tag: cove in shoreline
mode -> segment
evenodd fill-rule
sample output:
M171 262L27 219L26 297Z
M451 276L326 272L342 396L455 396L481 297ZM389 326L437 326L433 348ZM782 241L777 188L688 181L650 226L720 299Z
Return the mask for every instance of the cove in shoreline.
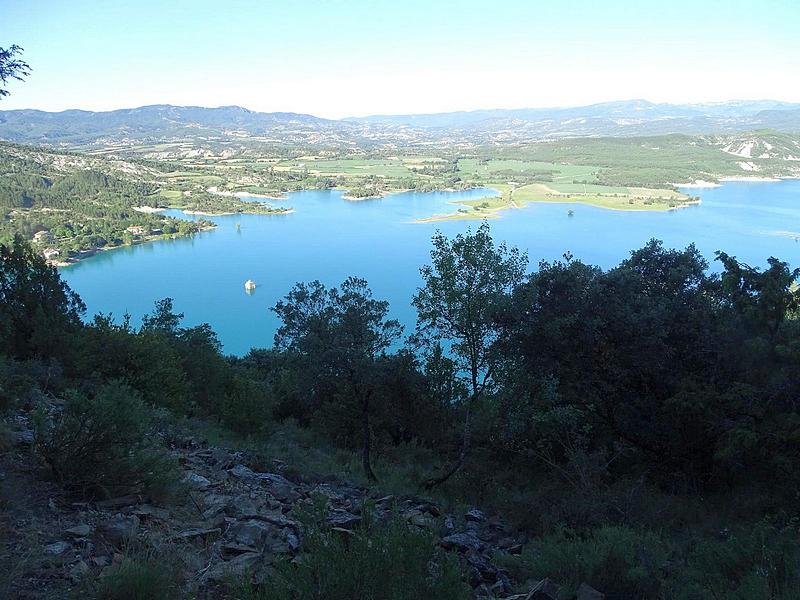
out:
M341 191L312 191L289 194L289 204L298 211L287 219L270 219L258 214L205 217L218 225L215 230L201 235L119 248L112 252L100 252L61 271L64 279L87 302L87 318L96 313L132 314L134 327L159 298L173 297L176 309L185 314L186 327L206 322L214 328L228 353L243 355L252 347L270 347L278 322L270 308L297 282L319 280L327 286L338 285L350 275L366 278L376 298L390 302L390 315L411 331L416 321L411 299L420 281L419 268L430 261L431 237L438 229L449 238L478 224L459 220L419 223L413 221L452 210L453 203L481 199L494 192L484 188L455 193L408 193L389 196L374 202L348 202ZM585 263L611 268L653 238L661 239L668 248L684 248L692 242L715 270L714 252L721 249L754 266L764 266L768 257L775 256L793 265L800 265L800 244L789 235L774 234L792 229L788 224L800 222L800 180L756 184L735 181L716 188L695 190L703 204L672 211L615 211L581 204L531 203L523 210L500 214L491 223L493 238L528 252L532 271L540 260L560 260L566 251ZM260 283L250 296L242 285L248 278ZM180 211L170 211L168 216L181 216Z

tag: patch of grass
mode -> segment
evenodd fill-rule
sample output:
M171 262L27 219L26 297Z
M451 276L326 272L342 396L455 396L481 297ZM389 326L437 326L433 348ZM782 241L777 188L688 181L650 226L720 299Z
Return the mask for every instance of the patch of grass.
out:
M531 184L514 189L512 197L519 206L532 202L573 203L585 204L607 209L631 211L663 211L668 210L680 204L686 197L678 197L668 190L664 190L664 196L659 196L652 194L643 195L606 193L568 194L559 193L549 185L539 184Z
M261 472L279 472L293 481L318 481L333 478L371 488L379 495L402 495L410 493L421 493L420 486L437 465L430 450L417 444L404 444L399 446L377 444L373 451L373 468L378 478L377 483L368 481L364 475L360 453L336 447L323 435L310 428L298 426L293 420L287 420L279 424L273 422L255 435L243 435L235 433L221 425L195 419L167 417L172 422L161 427L171 429L176 437L192 437L211 446L245 450L249 456L246 466ZM444 507L457 507L455 513L463 508L459 494L450 494L450 487L444 486L436 491L435 498Z
M161 190L158 194L167 200L167 202L176 202L182 200L184 197L182 192L178 190Z
M684 536L663 537L657 533L620 526L603 526L581 536L568 530L545 536L531 542L519 557L498 554L496 561L511 572L519 581L548 577L562 585L562 598L571 598L580 583L585 582L605 594L608 600L627 600L665 598L673 600L702 600L709 599L742 600L795 600L800 586L800 550L797 545L795 528L779 528L763 523L733 532L714 532L703 537L680 541Z
M224 178L220 176L206 173L200 171L196 172L190 171L175 171L164 175L174 184L181 184L190 186L197 185L205 187L219 185L225 182Z
M611 186L606 186L598 184L588 183L580 183L561 181L555 181L551 183L547 182L547 187L559 193L570 194L618 194L625 195L629 194L629 188L625 187Z
M154 554L147 554L139 556L127 557L109 573L98 581L96 592L97 600L169 600L180 597L178 586L178 572L170 561Z

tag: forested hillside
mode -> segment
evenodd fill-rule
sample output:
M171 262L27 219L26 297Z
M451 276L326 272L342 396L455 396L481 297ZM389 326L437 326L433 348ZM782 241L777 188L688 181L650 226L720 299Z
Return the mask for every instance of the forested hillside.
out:
M0 240L9 243L16 234L33 241L38 249L59 263L78 259L100 250L168 237L192 235L214 226L210 221L181 219L159 214L169 206L210 213L247 212L264 214L283 213L285 209L257 203L246 203L234 197L215 196L207 191L205 186L189 184L169 178L174 170L170 165L105 158L77 153L66 153L40 148L0 143Z
M160 301L138 329L121 319L100 315L86 323L81 301L21 238L0 248L0 394L3 410L0 509L10 519L35 519L37 534L6 527L1 551L5 595L21 594L32 585L61 597L72 589L110 599L135 585L147 597L337 598L508 597L538 585L540 598L606 597L612 599L795 599L800 582L798 528L800 437L800 336L798 271L774 258L762 272L719 252L720 274L713 274L694 248L670 251L654 240L608 272L573 259L541 264L532 275L525 255L495 243L484 225L452 239L437 234L414 301L418 314L416 331L404 333L363 279L350 278L334 289L315 282L297 284L273 309L283 323L273 341L241 358L224 357L209 326L185 327L171 300Z

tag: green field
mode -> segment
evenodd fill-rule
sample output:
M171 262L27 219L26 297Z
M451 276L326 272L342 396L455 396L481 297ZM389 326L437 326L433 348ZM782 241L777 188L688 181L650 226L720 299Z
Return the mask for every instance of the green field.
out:
M575 180L592 182L597 180L596 172L599 168L592 166L561 164L550 162L519 160L496 160L462 159L458 161L459 171L467 176L473 176L490 179L499 175L507 176L522 175L543 175L552 181L571 181Z
M218 185L225 183L225 179L221 176L200 171L180 171L168 173L165 176L171 185L188 186L197 185L206 187Z
M593 193L600 194L628 194L630 188L618 186L605 186L597 184L579 183L570 183L558 181L548 182L546 186L557 192L568 194L572 193L585 194L589 194Z
M373 175L381 177L408 177L413 175L412 171L400 160L376 160L353 158L354 159L287 161L279 163L275 166L275 170L283 170L300 171L304 170L322 175Z
M183 192L176 190L160 190L159 195L165 198L167 202L171 203L175 203L180 201L183 197Z
M687 201L687 197L668 190L651 190L651 194L638 194L631 190L626 190L622 193L617 193L555 194L551 187L540 184L533 184L515 189L510 196L519 206L532 202L579 203L608 209L634 211L662 211L674 208ZM664 196L656 195L661 192Z

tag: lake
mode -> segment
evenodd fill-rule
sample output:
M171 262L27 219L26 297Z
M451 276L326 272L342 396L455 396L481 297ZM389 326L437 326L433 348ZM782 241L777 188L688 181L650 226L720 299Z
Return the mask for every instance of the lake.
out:
M161 241L107 251L61 270L62 277L86 301L89 316L101 311L119 317L128 312L137 324L159 298L173 297L177 311L184 313L186 326L207 322L217 331L227 353L242 355L252 347L270 347L278 321L269 309L297 282L318 279L327 285L337 285L351 274L367 279L377 298L390 300L392 316L405 324L407 334L413 326L415 316L409 301L420 280L418 268L429 259L431 236L438 228L449 236L480 224L476 221L446 221L420 224L413 220L454 211L453 200L478 198L493 194L488 189L462 192L402 193L379 199L353 202L342 199L341 191L307 191L290 194L280 205L292 207L296 212L285 215L243 215L212 217L219 227L191 238ZM671 247L683 247L693 242L711 262L715 250L723 250L752 265L765 265L768 257L775 256L797 267L800 261L800 210L800 180L774 182L729 182L718 188L686 190L702 199L703 204L669 212L621 212L574 204L532 204L524 209L507 211L491 222L493 237L528 251L533 269L540 260L555 260L569 250L576 258L608 269L655 236ZM243 283L250 278L258 284L255 291L247 294ZM168 214L189 218L177 210Z

